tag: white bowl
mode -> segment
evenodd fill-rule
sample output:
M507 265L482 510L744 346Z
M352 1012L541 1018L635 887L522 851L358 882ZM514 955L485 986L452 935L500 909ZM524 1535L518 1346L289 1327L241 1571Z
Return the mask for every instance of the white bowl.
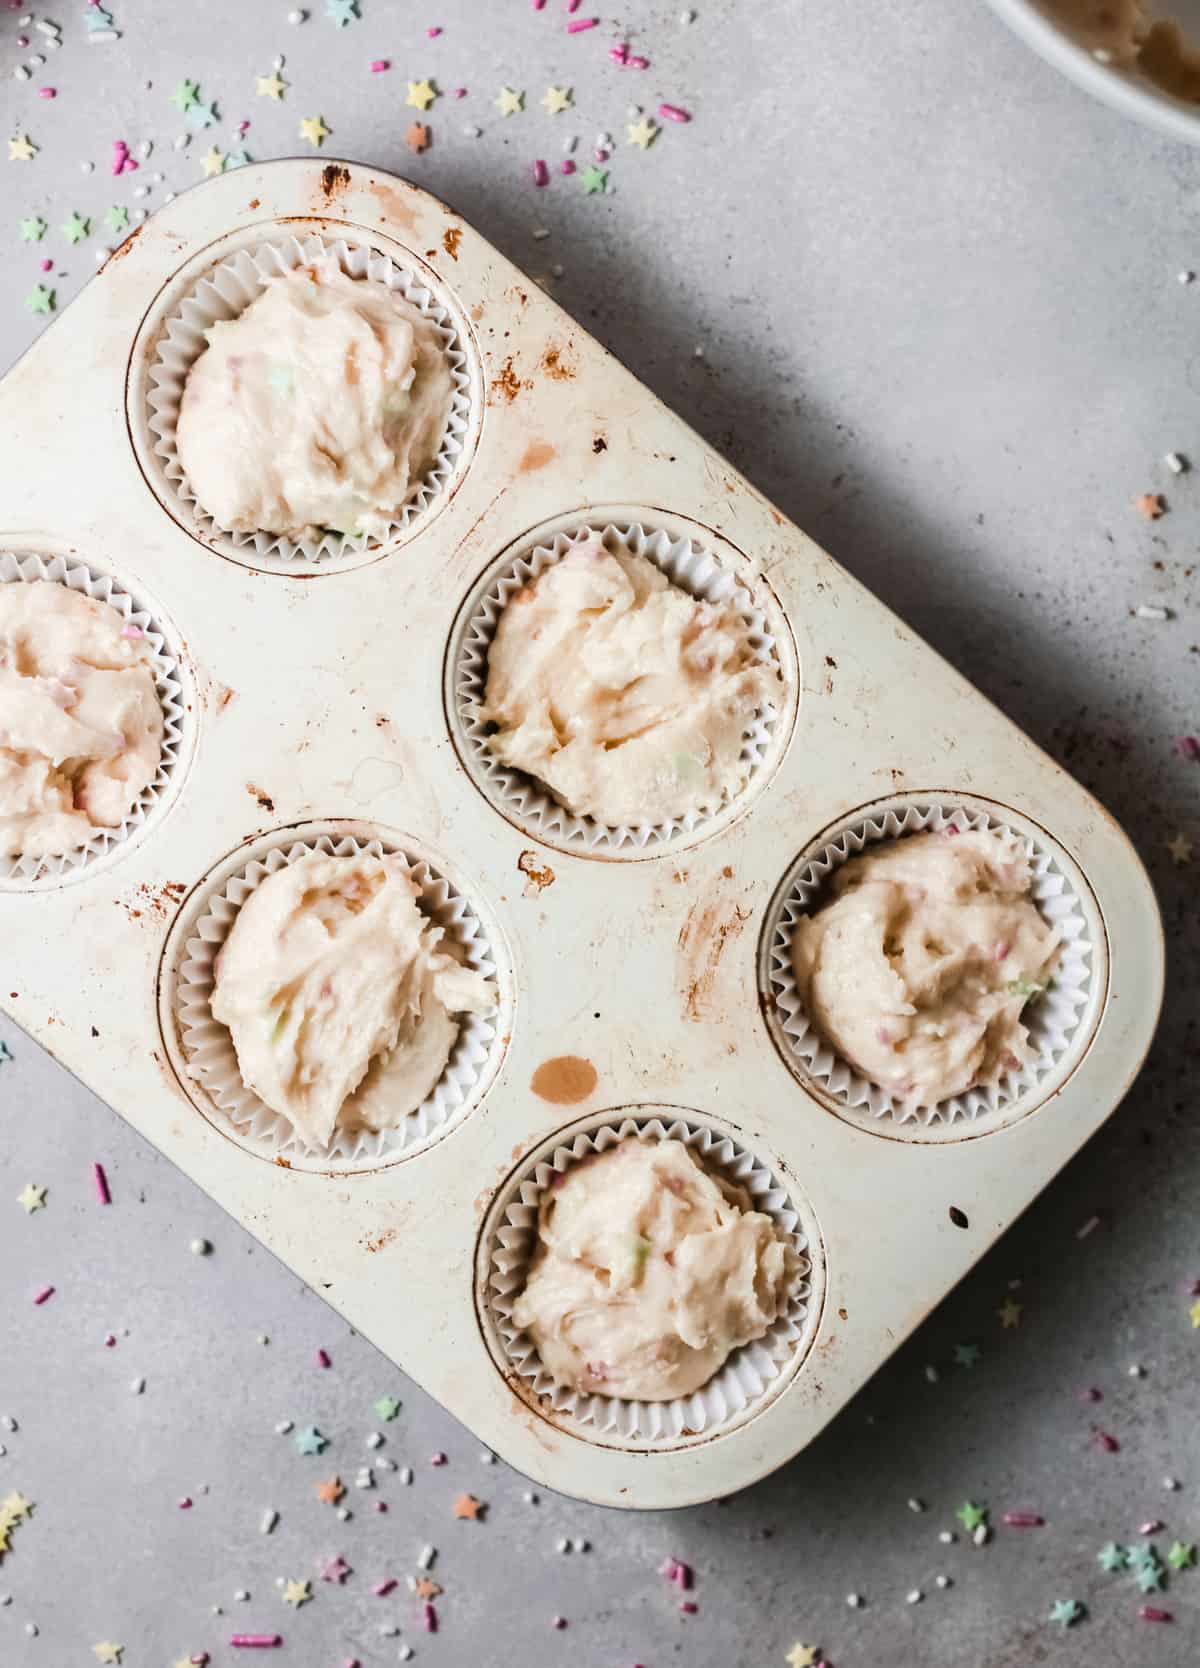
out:
M1033 0L988 0L995 12L1047 62L1080 86L1122 113L1175 139L1200 145L1200 105L1191 106L1163 91L1135 69L1102 63L1055 21L1049 9ZM1178 20L1188 41L1200 49L1200 4L1195 0L1164 0L1160 15Z

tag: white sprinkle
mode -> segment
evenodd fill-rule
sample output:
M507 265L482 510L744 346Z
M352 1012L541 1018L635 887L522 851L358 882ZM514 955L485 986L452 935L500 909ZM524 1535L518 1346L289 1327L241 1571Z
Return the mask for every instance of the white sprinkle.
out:
M153 141L144 138L137 146L138 153L143 159L147 158L152 154L153 148Z
M207 1239L201 1238L195 1238L189 1243L189 1248L193 1255L202 1256L208 1254L211 1249L211 1244Z
M1166 621L1171 618L1170 610L1165 607L1157 605L1139 604L1135 610L1135 616L1141 619L1159 622Z
M952 1544L956 1541L956 1536L954 1532L948 1530L944 1530L939 1533L938 1539L943 1544Z
M533 1506L538 1505L539 1497L533 1490L526 1490L523 1494L522 1498L524 1503Z
M287 15L287 20L289 24L296 25L302 24L307 18L307 12L299 8L290 11Z
M1096 62L1107 65L1113 63L1114 55L1110 49L1100 47L1092 49L1092 55Z
M37 1637L39 1630L37 1624L31 1620L25 1623L24 1631L30 1637Z
M404 1642L399 1649L399 1658L403 1661L407 1661L411 1659L414 1653L413 1648Z
M564 272L564 268L561 262L556 262L552 264L551 271L553 277L557 278L561 278Z
M7 1454L7 1447L0 1443L0 1457L5 1457Z
M0 1416L0 1426L11 1433L17 1431L19 1427L15 1418L9 1415Z
M1076 1239L1081 1241L1090 1235L1100 1224L1100 1215L1094 1214L1085 1221L1076 1231Z
M24 65L19 64L14 67L13 72L14 78L20 81L25 81L31 78L31 71Z
M340 1506L336 1509L339 1520L345 1522L350 1520L352 1516L351 1510L343 1506Z
M474 139L481 136L481 129L477 126L472 124L464 127L463 132L465 137Z
M185 132L178 135L173 142L174 149L179 150L185 149L190 143L191 135Z
M480 1460L482 1464L495 1464L495 1454L488 1450L483 1450L480 1455Z
M923 1501L915 1497L910 1497L907 1503L909 1510L915 1513L922 1513L925 1509L925 1505Z
M275 1429L276 1434L285 1435L291 1432L294 1428L292 1420L284 1420L276 1424Z
M935 1578L936 1585L941 1589L949 1588L952 1584L952 1579L948 1576L944 1574L938 1574Z
M163 183L165 176L160 172L155 172L150 177L151 184L159 184Z
M1179 1480L1171 1476L1167 1476L1163 1478L1163 1487L1169 1491L1177 1491L1180 1487Z
M1128 1376L1135 1378L1142 1378L1145 1374L1145 1369L1140 1363L1132 1363L1128 1368Z
M542 227L534 229L532 236L535 241L542 241L549 238L550 234L550 229Z
M398 1637L401 1631L399 1625L393 1622L382 1624L379 1630L382 1637Z
M279 1576L275 1578L275 1586L278 1588L282 1588L286 1585L284 1576Z
M242 1589L236 1590L234 1596L236 1601L243 1602L248 1601L251 1595L248 1590Z
M381 1433L373 1430L366 1439L366 1445L371 1449L378 1449L383 1443L384 1439Z
M1195 275L1192 270L1184 269L1177 274L1178 282L1182 285L1189 285L1194 279Z
M0 1595L0 1607L6 1607L12 1604L12 1596L9 1594Z
M575 1538L572 1543L572 1548L575 1552L582 1553L587 1553L590 1549L590 1542L583 1538Z
M261 1345L265 1346L269 1344L270 1340L268 1335L264 1334L259 1334L256 1341Z
M86 37L90 45L118 40L121 36L118 31L110 29L95 31L89 31Z
M266 1535L272 1532L279 1520L279 1512L272 1508L266 1508L263 1513L260 1523L260 1533Z
M936 1383L939 1379L939 1375L937 1367L932 1364L927 1364L924 1369L925 1379L930 1383Z
M142 1394L146 1385L146 1381L144 1377L137 1377L132 1380L130 1384L130 1388L133 1394L138 1395Z
M371 1489L374 1485L374 1477L372 1467L364 1466L359 1468L355 1478L355 1486L360 1489Z
M283 54L278 54L273 61L273 68L278 71L284 69L286 60Z
M410 1466L404 1466L399 1473L399 1480L404 1485L412 1485L414 1472Z
M566 154L570 154L574 152L577 147L578 141L578 136L573 134L564 139L563 149Z
M46 62L44 55L39 54L35 54L29 61L31 65L39 67L44 66Z
M595 141L595 148L600 149L612 150L615 146L611 135L606 132L601 132L597 137Z
M693 356L698 359L705 357L705 348L701 345L697 345L694 349Z
M1175 475L1180 475L1186 472L1189 466L1186 457L1177 452L1169 452L1164 456L1164 461L1168 469Z
M990 1533L989 1526L985 1523L980 1523L974 1531L972 1537L973 1543L977 1546L982 1546L988 1541Z
M172 191L166 193L163 200L165 205L173 202L176 198L176 193ZM259 1341L264 1344L270 1341L263 1336Z
M82 174L89 175L94 171L94 163L89 160L84 160L80 165Z
M36 19L34 26L39 32L46 36L54 38L60 35L60 26L48 19Z
M687 9L679 14L679 21L682 26L688 26L695 20L696 14L694 10Z
M133 195L138 198L144 198L149 195L149 186L144 184L140 184L133 189ZM196 1254L204 1254L204 1251L200 1251Z
M219 1605L214 1605L210 1608L213 1615L223 1615L224 1613L223 1607Z
M906 1596L906 1604L913 1605L919 1603L923 1600L923 1592L919 1589L912 1589Z
M426 1571L431 1568L437 1556L437 1548L430 1544L426 1544L422 1549L417 1560L419 1568Z
M560 1537L556 1542L556 1550L562 1554L566 1554L570 1552L571 1548L571 1543L568 1537Z
M392 1471L396 1470L396 1463L386 1456L380 1456L376 1462L376 1468L388 1471Z
M417 1584L415 1576L409 1575L406 1578L407 1585L410 1591L415 1593Z
M853 1592L846 1596L846 1602L849 1607L856 1609L861 1607L863 1603L861 1595L857 1593Z

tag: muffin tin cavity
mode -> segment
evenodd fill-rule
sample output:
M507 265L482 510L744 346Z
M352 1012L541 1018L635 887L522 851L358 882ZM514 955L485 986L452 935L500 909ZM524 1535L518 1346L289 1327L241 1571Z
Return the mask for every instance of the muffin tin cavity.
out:
M124 618L128 630L141 632L154 650L151 669L163 712L164 730L159 768L118 827L98 830L87 844L65 853L36 857L0 857L0 892L47 890L78 879L114 859L159 820L182 784L190 754L192 726L187 715L195 710L193 683L173 628L133 590L101 570L71 556L0 549L0 584L53 582L112 606Z
M672 1106L639 1105L594 1114L554 1133L518 1165L494 1198L482 1230L477 1258L476 1305L491 1357L516 1395L554 1426L587 1441L611 1448L662 1451L685 1447L739 1428L774 1402L799 1370L814 1339L820 1319L826 1283L824 1251L813 1213L792 1179L761 1158L732 1126L705 1114ZM735 1351L708 1383L692 1395L665 1402L642 1402L580 1393L558 1385L544 1368L528 1335L518 1330L511 1316L536 1246L538 1208L542 1192L577 1161L610 1148L631 1135L647 1141L675 1139L689 1146L710 1170L721 1172L750 1193L753 1208L770 1216L796 1255L798 1267L786 1310L762 1338Z
M374 235L368 244L355 229L329 223L321 234L289 235L284 223L221 241L163 289L143 323L134 348L128 387L130 429L141 469L159 502L182 527L203 544L247 566L276 572L310 574L351 568L376 560L423 531L453 492L473 453L480 421L482 378L468 330L453 299L411 253ZM453 378L452 408L434 466L411 487L407 501L384 538L350 537L331 532L301 543L267 531L247 533L221 529L194 496L176 448L176 425L187 374L206 346L205 332L213 323L235 319L264 291L270 278L330 255L346 275L399 293L436 325Z
M865 807L823 830L790 866L768 909L759 954L759 981L768 1028L785 1062L800 1082L828 1109L859 1128L894 1139L915 1142L957 1141L1007 1127L1047 1101L1079 1063L1095 1031L1107 987L1108 970L1105 935L1096 902L1082 872L1052 836L1016 811L976 796L915 795L892 798ZM791 947L797 919L821 908L829 896L828 883L836 868L872 847L906 835L949 828L1010 831L1017 836L1033 867L1032 898L1042 916L1060 932L1062 943L1050 987L1022 1011L1033 1055L1029 1062L995 1081L916 1112L895 1102L886 1090L864 1078L837 1055L808 1019L793 975Z
M225 1135L256 1156L302 1170L331 1173L373 1170L423 1151L463 1121L484 1096L497 1071L511 1027L512 981L496 927L421 846L401 835L361 823L313 823L277 830L235 850L194 889L173 927L164 951L159 991L160 1025L179 1083L198 1110ZM308 1149L287 1119L272 1111L243 1084L230 1034L210 1012L216 960L242 904L265 878L313 851L337 856L390 854L402 857L420 887L419 908L445 932L445 942L457 946L466 964L495 980L499 1006L487 1015L465 1015L444 1074L424 1102L396 1130L337 1132L329 1151Z
M727 827L766 785L784 752L795 722L799 681L794 641L782 611L765 582L755 576L747 559L712 531L684 518L634 510L614 511L610 514L561 517L532 531L498 557L482 575L458 615L447 656L445 698L453 743L474 785L506 819L540 842L577 855L619 859L651 857L691 845ZM557 563L573 547L591 541L648 558L677 586L699 600L732 604L742 617L754 662L774 669L781 676L775 705L759 710L743 738L742 758L748 772L741 789L721 804L657 825L609 826L568 811L533 777L498 761L487 746L489 727L480 715L487 681L488 655L503 610L517 592Z

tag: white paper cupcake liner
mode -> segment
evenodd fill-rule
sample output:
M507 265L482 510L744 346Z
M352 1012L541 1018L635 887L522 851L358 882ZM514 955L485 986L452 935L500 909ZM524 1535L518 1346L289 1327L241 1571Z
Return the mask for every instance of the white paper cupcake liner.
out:
M459 945L468 965L495 980L496 962L479 920L463 897L423 859L387 840L325 835L303 842L284 832L278 843L230 878L208 900L184 946L177 979L176 1018L187 1074L199 1085L228 1135L260 1156L285 1161L296 1168L357 1169L377 1166L421 1145L464 1117L498 1040L496 1013L464 1016L446 1070L425 1101L393 1131L337 1131L329 1149L310 1149L286 1118L270 1109L243 1083L231 1035L211 1014L216 960L242 904L268 876L314 851L336 856L388 854L401 857L420 888L419 907L445 934L446 942Z
M163 322L153 363L149 366L146 421L164 485L206 542L224 546L267 562L327 564L340 558L357 557L367 548L384 548L442 495L465 458L465 442L471 418L471 380L466 353L448 308L420 277L372 248L311 234L302 241L289 236L263 242L222 261L195 282ZM177 454L176 425L187 374L207 344L203 333L216 322L232 320L263 292L269 279L330 254L350 277L381 283L400 294L438 327L453 379L452 407L435 463L422 479L414 483L401 513L382 538L350 537L329 532L301 543L267 531L248 533L220 528L196 498Z
M995 815L949 802L921 800L846 822L818 851L800 860L766 923L767 969L774 1018L781 1032L784 1053L798 1074L814 1080L847 1109L865 1115L865 1122L891 1120L919 1139L920 1129L961 1120L975 1122L990 1117L1028 1094L1056 1068L1077 1037L1091 1002L1094 957L1083 906L1065 867L1058 862L1053 849ZM797 921L826 901L828 881L834 870L875 843L919 832L937 831L952 824L963 830L992 830L1013 833L1032 864L1032 898L1042 916L1060 933L1061 942L1050 988L1024 1008L1023 1021L1029 1032L1030 1060L1001 1078L929 1107L918 1109L896 1102L886 1090L862 1076L844 1061L810 1022L796 984L792 964L792 941Z
M635 524L575 527L502 562L491 575L458 634L452 682L464 763L481 791L508 818L532 836L566 847L637 855L692 834L746 794L768 760L775 728L785 705L785 688L781 681L778 703L761 708L743 737L742 756L746 777L732 796L667 823L612 827L568 811L534 777L499 762L488 746L489 726L479 716L486 688L488 655L501 614L512 596L562 558L574 546L593 541L650 559L672 582L698 600L733 605L742 616L754 662L784 675L768 618L744 582L696 542Z
M709 1125L698 1115L673 1116L670 1108L650 1116L630 1116L577 1134L542 1160L532 1159L509 1181L488 1251L485 1303L507 1370L517 1376L527 1397L541 1403L559 1424L577 1427L581 1435L640 1445L669 1446L701 1434L709 1437L744 1420L782 1388L781 1379L799 1366L816 1331L824 1282L820 1239L773 1173L718 1125ZM584 1394L559 1384L542 1364L533 1341L513 1321L512 1308L524 1285L537 1241L538 1210L543 1190L574 1163L634 1135L645 1140L675 1139L691 1147L710 1169L719 1170L750 1194L754 1208L769 1215L797 1257L797 1270L786 1310L763 1337L735 1351L709 1382L691 1395L660 1403Z
M0 858L0 880L20 888L61 878L82 868L130 839L164 804L179 774L185 709L180 668L160 624L127 589L111 577L71 558L0 550L0 583L54 582L112 606L130 626L140 629L153 651L151 669L163 712L164 726L162 752L155 776L136 800L118 828L98 830L86 844L62 854Z

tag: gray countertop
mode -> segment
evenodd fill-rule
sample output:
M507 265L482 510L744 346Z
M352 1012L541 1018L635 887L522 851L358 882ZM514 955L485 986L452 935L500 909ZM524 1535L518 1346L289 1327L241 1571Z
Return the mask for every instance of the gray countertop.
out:
M9 78L23 52L17 11L0 10L0 100L9 130L39 146L33 162L0 162L0 364L45 322L23 306L39 280L63 308L91 272L110 206L151 207L200 178L202 152L303 150L299 120L320 113L333 131L325 149L405 172L449 200L1096 794L1124 822L1158 886L1175 975L1161 1031L1145 1073L1111 1122L820 1439L779 1474L722 1505L645 1517L526 1497L528 1489L11 1024L0 1026L0 1496L17 1489L37 1503L0 1563L0 1664L70 1668L99 1641L124 1644L127 1668L159 1668L207 1649L216 1665L233 1630L285 1636L279 1660L316 1668L414 1661L469 1664L779 1665L797 1640L838 1667L1184 1663L1200 1650L1200 1570L1172 1575L1154 1627L1131 1576L1104 1575L1101 1544L1200 1539L1199 1335L1186 1282L1200 1275L1196 1052L1200 767L1172 751L1172 737L1200 729L1200 472L1173 476L1163 460L1176 450L1200 464L1200 159L1091 104L1007 35L982 4L700 0L690 27L673 4L636 4L600 29L569 36L561 0L361 1L362 19L339 31L316 1L291 27L286 0L198 8L109 0L119 40L86 43L80 5L55 13L65 44L26 83ZM619 138L607 197L585 197L576 177L537 192L528 167L572 134ZM419 159L405 149L404 81L435 75L444 95L429 116L433 147ZM966 1499L1048 1520L974 1547L953 1516ZM181 150L169 94L186 76L217 102L220 121ZM687 106L646 155L622 142L631 101ZM424 1632L404 1578L436 1546L441 1631ZM316 1422L333 1440L322 1460L302 1459L276 1424ZM668 1553L696 1567L695 1615L656 1571ZM113 178L111 141L154 142L139 171ZM314 1482L337 1471L348 1486L346 1521L315 1499ZM649 71L617 70L606 50L625 25ZM285 53L286 99L255 97L254 77ZM575 109L551 120L537 104L549 83L573 86ZM526 92L526 114L504 121L491 104L503 82ZM287 1610L276 1578L312 1579L313 1602ZM373 1490L353 1486L376 1453L416 1472L378 1471ZM1088 1608L1069 1632L1046 1620L1056 1600ZM481 1524L454 1521L462 1491L489 1503ZM93 222L76 249L58 230L72 210ZM39 245L20 239L17 221L38 214L50 224ZM27 1181L49 1188L30 1216L14 1202ZM95 1201L91 1160L102 1159L114 1201ZM1169 513L1150 523L1135 499L1161 491ZM354 1567L343 1586L317 1568L338 1554ZM1181 831L1198 848L1189 866L1166 848ZM995 1313L1007 1296L1024 1306L1006 1330ZM402 1409L382 1424L373 1403L394 1393ZM973 1368L953 1364L957 1344L975 1342ZM1138 605L1166 606L1168 620L1137 618Z

